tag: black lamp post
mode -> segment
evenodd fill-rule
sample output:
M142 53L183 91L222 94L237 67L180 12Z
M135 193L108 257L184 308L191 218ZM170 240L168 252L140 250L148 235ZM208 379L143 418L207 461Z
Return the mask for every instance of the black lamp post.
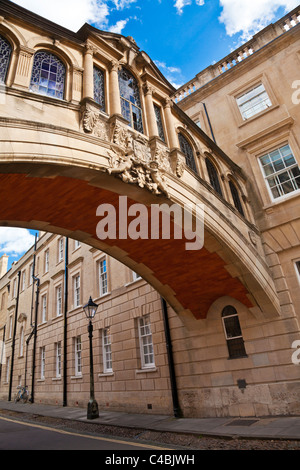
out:
M87 413L87 419L94 419L99 417L98 405L95 399L94 394L94 384L93 361L93 357L92 340L93 334L92 336L93 328L92 321L97 311L98 305L94 303L91 297L90 297L89 301L83 308L87 318L89 321L88 331L89 335L90 355L90 399L88 404Z

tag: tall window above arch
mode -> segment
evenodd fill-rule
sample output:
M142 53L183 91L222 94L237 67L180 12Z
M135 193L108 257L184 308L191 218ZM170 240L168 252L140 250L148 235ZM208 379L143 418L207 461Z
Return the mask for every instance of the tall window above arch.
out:
M237 311L233 306L229 305L223 309L222 314L222 318L225 335L229 354L229 358L238 358L247 356L242 335L240 324Z
M221 187L220 185L218 173L215 167L208 157L205 160L208 174L210 182L211 185L220 196L223 196Z
M12 50L12 48L9 42L0 35L0 83L3 84L5 83L9 64Z
M240 198L239 192L238 191L236 187L232 181L229 181L229 185L231 192L234 204L234 205L238 211L242 216L244 216L244 212Z
M64 91L66 70L62 61L53 54L46 51L39 51L34 55L34 60L30 85L30 90L33 92L44 95L60 99L64 99Z
M121 103L121 109L123 117L129 122L129 125L139 132L143 133L142 110L139 90L138 83L134 76L126 69L122 68L119 72L119 84Z
M104 76L104 72L100 69L98 67L94 66L93 70L94 88L94 99L100 106L102 111L105 111L105 95Z
M180 132L178 136L179 140L180 148L182 152L185 155L186 161L187 166L195 172L197 172L195 163L193 150L191 146L185 137L184 137Z

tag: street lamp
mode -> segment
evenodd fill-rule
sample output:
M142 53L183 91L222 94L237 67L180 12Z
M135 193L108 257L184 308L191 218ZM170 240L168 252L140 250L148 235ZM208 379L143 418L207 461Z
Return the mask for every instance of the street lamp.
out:
M89 301L83 308L87 318L89 320L88 331L89 335L90 357L90 399L88 404L87 413L87 419L94 419L99 417L98 405L95 399L94 394L94 384L93 361L93 357L92 340L93 334L92 336L93 328L92 321L97 311L98 305L94 303L91 297L90 297Z

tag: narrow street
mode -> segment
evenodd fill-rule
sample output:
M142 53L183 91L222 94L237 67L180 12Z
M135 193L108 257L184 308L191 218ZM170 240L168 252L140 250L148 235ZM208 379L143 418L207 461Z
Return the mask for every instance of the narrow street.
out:
M136 443L129 439L114 438L107 436L92 435L82 432L70 431L63 429L57 429L44 425L21 421L14 418L9 418L0 416L0 450L105 450L112 451L119 450L134 451L147 450L162 451L167 450L167 447L161 447L157 444L144 444L140 442Z

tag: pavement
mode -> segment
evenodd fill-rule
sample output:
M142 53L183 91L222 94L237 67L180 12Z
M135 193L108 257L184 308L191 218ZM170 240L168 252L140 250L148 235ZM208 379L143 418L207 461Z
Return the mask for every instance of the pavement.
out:
M131 414L123 412L119 412L103 410L99 409L99 418L92 420L87 420L87 413L85 409L77 407L77 408L30 403L17 403L0 400L0 410L7 410L49 417L74 420L99 424L164 432L170 432L184 434L192 434L205 436L224 437L239 437L257 439L277 439L300 440L300 416L277 416L257 418L220 417L204 418L175 418L171 416L150 414Z

